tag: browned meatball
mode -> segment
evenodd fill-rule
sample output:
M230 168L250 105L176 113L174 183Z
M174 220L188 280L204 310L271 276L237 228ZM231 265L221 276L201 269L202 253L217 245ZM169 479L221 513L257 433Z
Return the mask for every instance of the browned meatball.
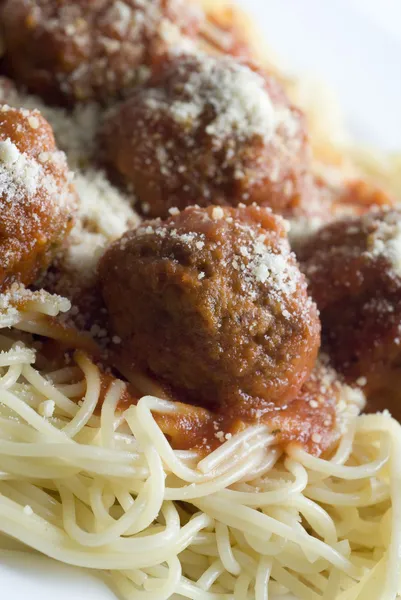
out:
M379 389L394 384L394 376L400 377L401 357L401 211L392 209L371 212L361 217L344 219L327 226L311 237L298 254L304 271L309 281L310 291L320 310L325 342L336 367L348 376L350 381L356 380L365 385L369 397Z
M152 216L166 216L170 207L184 208L195 203L204 206L215 204L221 205L256 204L271 207L275 212L290 213L307 202L310 187L309 152L304 120L301 112L290 104L282 88L273 78L229 57L213 57L199 54L175 56L161 63L159 69L150 82L141 87L124 103L112 112L104 125L99 146L103 159L133 190L140 202L143 212Z
M158 220L146 222L139 228L126 234L109 248L100 263L100 277L104 299L108 308L114 334L122 339L121 349L123 361L131 360L138 366L170 385L180 398L222 411L228 410L244 419L253 418L293 400L313 368L320 340L320 325L315 306L308 296L305 281L290 250L283 221L268 209L241 206L236 208L209 207L205 209L193 207L171 216L164 222Z
M6 52L6 66L12 76L31 91L40 95L50 102L73 103L77 101L107 100L130 88L146 76L149 66L157 54L180 43L181 34L195 35L199 24L199 12L181 0L6 0L0 16L0 26L3 30Z
M31 284L42 269L46 267L72 225L72 214L75 208L75 196L64 154L57 150L51 127L38 111L31 111L24 109L13 109L6 105L0 106L0 290L4 290L10 283L16 281L26 284Z

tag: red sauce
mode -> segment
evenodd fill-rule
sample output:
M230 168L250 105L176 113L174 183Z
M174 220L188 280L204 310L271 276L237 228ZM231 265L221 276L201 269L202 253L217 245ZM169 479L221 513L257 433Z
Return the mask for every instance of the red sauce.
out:
M394 205L394 201L383 189L372 184L364 180L358 179L348 182L345 188L336 203L354 207L355 211L355 214L363 214L374 207L390 207Z
M369 181L358 179L343 181L337 184L330 183L324 178L317 176L315 182L318 202L315 209L316 215L320 217L323 222L329 222L336 218L344 216L361 216L373 209L391 207L395 205L395 199L382 188Z
M271 429L276 436L277 442L280 446L285 447L291 442L299 442L310 454L319 455L331 448L338 439L340 433L336 426L336 406L340 392L340 384L335 384L326 391L320 390L318 382L308 381L295 400L284 410L266 416L263 420Z
M266 424L275 436L277 445L285 448L289 443L298 442L309 452L315 455L319 455L331 448L340 436L336 426L336 407L341 391L341 385L336 381L326 383L328 372L324 367L318 366L295 400L285 407L265 412L258 422ZM207 409L183 403L176 402L179 412L172 414L154 413L155 420L168 439L174 449L181 450L195 449L206 455L218 447L232 436L248 426L257 422L247 423L228 413L219 414ZM123 411L134 404L144 395L131 384L128 384L119 401L119 409ZM101 373L102 378L99 410L111 383L116 379L112 374Z
M335 401L322 405L315 409L310 408L309 399L301 394L289 407L281 410L267 413L260 419L260 423L266 424L275 436L277 445L284 448L291 442L298 442L308 451L318 456L333 445L337 438L335 430ZM162 431L168 438L173 448L181 450L197 449L206 454L215 449L234 435L253 423L246 423L228 415L219 415L203 408L181 404L182 412L176 415L169 415L155 414L155 418Z
M127 383L127 384L121 395L119 400L119 404L120 408L127 407L133 404L136 404L138 400L142 394L131 384ZM101 371L100 375L101 379L100 393L99 398L98 408L100 409L105 399L106 395L109 390L110 386L117 379L110 373L106 373Z

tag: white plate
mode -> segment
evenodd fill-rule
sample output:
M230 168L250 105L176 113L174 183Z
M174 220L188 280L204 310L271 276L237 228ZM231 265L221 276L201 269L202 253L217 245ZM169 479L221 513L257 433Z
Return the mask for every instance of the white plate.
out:
M0 574L1 588L0 597L4 600L53 600L116 600L116 596L111 592L103 582L87 571L71 567L43 557L26 554L8 552L0 554Z
M362 141L371 142L389 148L401 148L401 5L398 0L337 0L333 2L324 2L317 0L243 0L243 5L257 16L259 25L265 30L271 47L294 69L311 72L327 81L337 94L344 109L350 128ZM103 583L87 572L62 565L48 559L15 554L2 554L0 560L1 599L7 600L55 600L115 600L115 596Z

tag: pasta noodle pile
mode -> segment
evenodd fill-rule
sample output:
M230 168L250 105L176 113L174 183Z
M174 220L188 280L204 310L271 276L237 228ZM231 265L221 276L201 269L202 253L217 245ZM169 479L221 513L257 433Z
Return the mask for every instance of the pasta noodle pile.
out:
M18 341L12 329L2 329L0 336L0 531L0 548L10 548L9 536L19 541L23 552L35 550L61 561L100 572L123 599L164 600L179 596L196 600L263 600L290 592L301 600L391 600L400 592L401 518L401 469L397 459L401 452L401 425L385 414L359 416L361 397L350 390L348 424L337 451L327 460L313 457L294 445L284 455L265 426L253 426L235 435L205 458L192 451L174 451L153 417L157 413L171 413L180 409L174 403L144 395L137 404L122 411L117 407L126 383L113 379L101 403L101 372L85 352L76 351L74 359L51 372L36 368L35 361L40 365L40 346L18 331ZM40 301L34 294L7 324L27 331L34 321L36 334L47 316L68 308L68 301L43 293Z

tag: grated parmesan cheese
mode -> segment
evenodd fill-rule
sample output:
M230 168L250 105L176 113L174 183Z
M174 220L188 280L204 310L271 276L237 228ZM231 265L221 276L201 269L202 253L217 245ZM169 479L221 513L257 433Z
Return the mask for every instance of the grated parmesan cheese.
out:
M49 177L45 175L41 166L38 162L30 158L25 154L20 152L15 144L12 143L10 139L0 142L0 197L9 202L24 201L31 199L35 194L40 186L45 182L48 187L54 186Z
M131 206L128 198L109 182L106 176L101 170L92 169L78 173L75 179L75 186L80 199L79 214L79 219L89 230L103 235L107 241L111 241L119 237L129 228L135 226L139 223L139 218Z
M300 274L289 248L285 243L279 244L278 248L273 251L271 247L266 243L266 237L263 233L257 236L252 235L253 241L251 245L248 249L248 257L244 256L243 247L240 249L242 260L242 268L245 280L249 282L253 280L263 284L267 282L278 295L289 297L296 292L297 286L300 281Z
M388 261L396 275L401 276L401 221L397 213L388 211L381 220L375 220L376 230L368 236L367 245L368 254L374 257L383 257Z
M177 64L177 82L173 88L173 98L168 100L159 89L149 90L148 107L153 110L165 110L173 120L194 130L199 126L202 116L211 110L213 114L207 125L205 130L208 135L217 139L226 139L234 134L240 139L249 139L256 135L261 137L266 143L271 140L284 115L276 114L276 112L262 76L230 57L213 57L198 52ZM291 122L291 115L286 114L284 118ZM295 129L296 124L290 126Z
M90 285L95 280L97 264L107 245L118 238L130 228L135 228L141 220L131 206L127 198L109 182L103 172L95 169L77 173L75 180L76 189L80 200L75 224L70 234L69 243L62 256L59 257L59 265L67 277L59 281L59 289L64 293L74 294L82 286Z
M29 125L34 129L38 129L39 127L39 120L35 117L29 117L28 120Z
M46 418L49 418L53 416L55 409L55 402L52 400L45 400L39 404L38 411L38 413L42 416Z
M222 208L220 207L214 207L212 210L212 218L216 220L222 219L224 216L224 212Z
M18 161L20 155L19 151L15 145L11 142L12 141L8 139L3 142L0 142L0 161L3 165L10 166L14 164Z

